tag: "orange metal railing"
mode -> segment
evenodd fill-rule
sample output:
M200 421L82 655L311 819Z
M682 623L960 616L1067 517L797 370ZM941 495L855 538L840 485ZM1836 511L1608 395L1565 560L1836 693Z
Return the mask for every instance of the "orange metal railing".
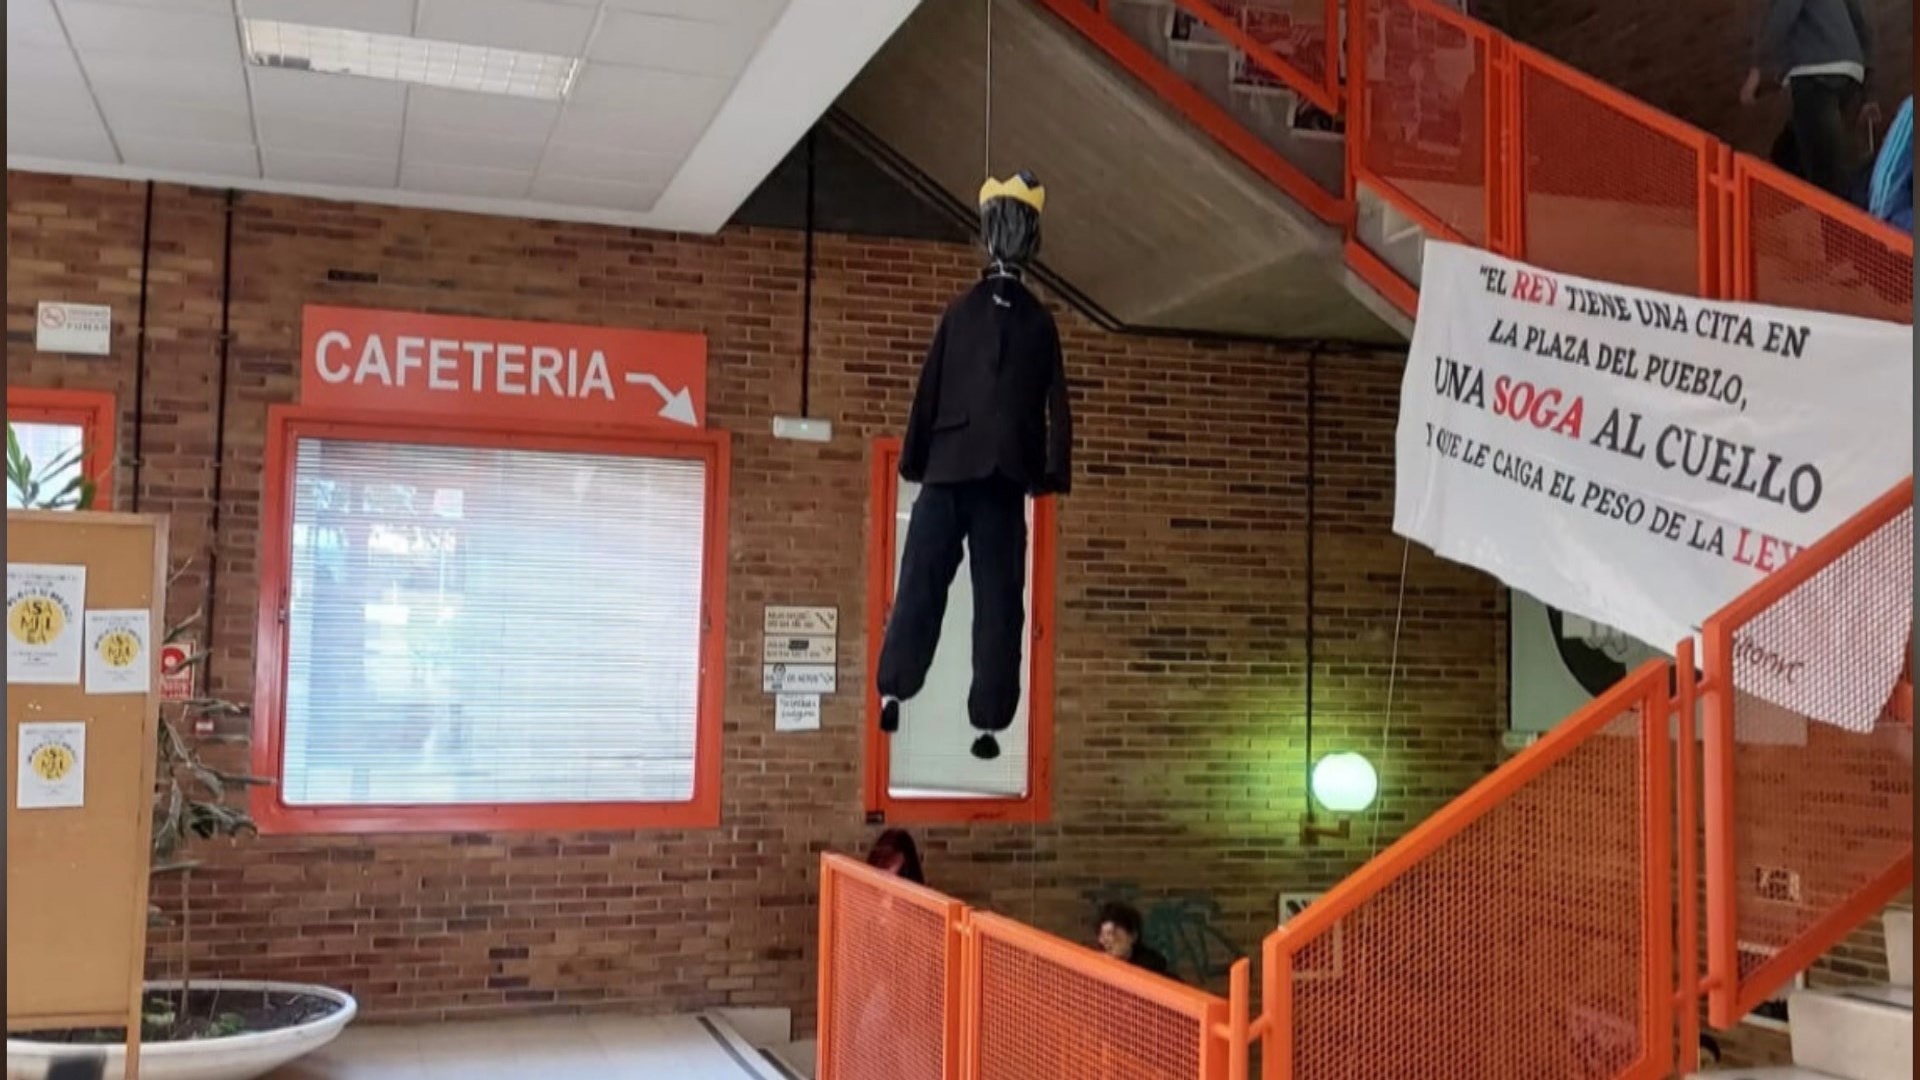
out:
M967 913L964 904L840 856L827 855L822 862L818 1015L818 1075L824 1080L957 1080L960 1074L961 929Z
M965 1009L966 1080L1057 1080L1066 1076L1126 1080L1226 1080L1230 1057L1227 1002L997 916L975 913L970 921Z
M1911 321L1913 292L1913 237L1873 221L1849 205L1816 188L1743 155L1733 166L1734 196L1730 297L1786 307L1815 309L1899 322Z
M1097 1077L1115 1080L1246 1080L1248 967L1243 960L1234 970L1232 1003L997 916L974 912L959 902L839 856L826 855L822 863L817 1074L824 1080L1050 1080L1062 1077Z
M1832 706L1887 682L1867 677L1867 657L1837 656L1824 644L1835 618L1911 628L1911 596L1884 576L1889 560L1912 560L1912 484L1910 479L1710 619L1702 631L1705 752L1707 1002L1712 1025L1731 1026L1912 883L1912 727L1884 719L1868 734L1853 733L1779 708L1748 692L1769 659L1739 645L1761 641L1776 655L1817 656L1839 689ZM1901 688L1891 701L1854 701L1869 709L1897 712Z
M1485 1078L1567 1076L1632 1079L1664 1076L1672 1065L1671 833L1668 666L1655 662L1632 675L1357 872L1264 943L1264 1080L1372 1080L1379 1077Z

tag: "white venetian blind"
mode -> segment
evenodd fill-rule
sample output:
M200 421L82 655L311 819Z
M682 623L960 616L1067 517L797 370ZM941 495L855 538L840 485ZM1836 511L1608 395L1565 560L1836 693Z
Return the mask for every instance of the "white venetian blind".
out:
M692 799L699 695L706 467L688 460L302 438L296 452L282 797L294 806L683 802Z

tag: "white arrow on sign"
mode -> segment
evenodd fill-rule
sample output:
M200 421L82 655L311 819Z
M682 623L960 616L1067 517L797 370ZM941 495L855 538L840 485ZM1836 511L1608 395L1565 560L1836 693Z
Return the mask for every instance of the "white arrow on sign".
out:
M693 403L688 388L673 392L657 377L649 373L632 372L625 374L625 381L631 385L648 385L662 397L664 404L658 415L665 419L689 426L697 426L698 422Z

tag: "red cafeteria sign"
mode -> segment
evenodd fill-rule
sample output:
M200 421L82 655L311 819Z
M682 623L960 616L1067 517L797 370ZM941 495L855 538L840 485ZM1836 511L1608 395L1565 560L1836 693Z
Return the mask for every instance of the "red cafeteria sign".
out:
M705 426L706 342L702 335L309 305L303 311L302 402L307 405L617 425L686 430Z

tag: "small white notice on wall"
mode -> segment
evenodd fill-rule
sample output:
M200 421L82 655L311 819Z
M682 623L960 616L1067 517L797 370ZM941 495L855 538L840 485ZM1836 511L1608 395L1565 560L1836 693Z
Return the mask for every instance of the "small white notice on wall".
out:
M86 570L84 566L8 564L7 601L7 682L23 684L76 684L80 681Z
M146 694L150 687L151 656L149 651L150 621L148 610L140 609L89 611L85 615L85 639L87 644L85 691L89 694Z
M26 723L19 726L19 763L17 785L17 805L21 810L75 808L84 806L85 784L86 731L84 722Z
M107 356L111 350L111 307L104 305L40 302L37 307L35 347L41 351Z
M831 665L768 664L763 667L763 692L775 694L834 694L837 687L837 668Z
M763 659L764 663L801 664L831 664L837 662L837 640L830 636L799 637L767 635L763 643Z
M768 606L764 613L764 633L771 637L805 636L816 635L832 636L837 634L837 607L812 607Z
M821 725L821 697L816 694L779 694L776 698L776 732L818 731Z

